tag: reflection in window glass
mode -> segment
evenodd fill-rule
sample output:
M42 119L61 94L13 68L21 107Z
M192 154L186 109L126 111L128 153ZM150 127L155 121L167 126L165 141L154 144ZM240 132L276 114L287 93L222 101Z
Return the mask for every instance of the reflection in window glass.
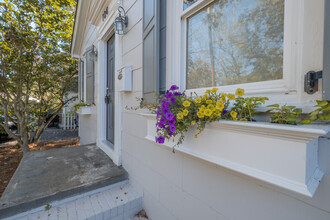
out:
M190 6L196 2L198 1L196 0L183 0L183 8L184 10L188 8Z
M188 19L187 40L187 89L218 86L254 82L281 79L283 75L283 37L284 15L284 0L223 0L211 5L194 15Z

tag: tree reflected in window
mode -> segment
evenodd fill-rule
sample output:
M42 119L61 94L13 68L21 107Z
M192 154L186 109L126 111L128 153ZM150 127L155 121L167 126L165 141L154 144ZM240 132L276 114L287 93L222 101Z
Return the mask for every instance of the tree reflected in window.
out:
M188 8L190 6L196 2L198 1L196 0L183 0L183 8L184 10Z
M221 0L211 5L202 10L188 19L187 40L187 89L217 86L282 79L283 75L283 38L284 16L284 0Z

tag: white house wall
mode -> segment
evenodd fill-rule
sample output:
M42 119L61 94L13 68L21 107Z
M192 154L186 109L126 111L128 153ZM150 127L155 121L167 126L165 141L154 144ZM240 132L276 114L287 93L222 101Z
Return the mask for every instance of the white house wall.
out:
M126 110L125 106L132 107L138 105L136 97L142 97L142 75L143 71L142 60L142 20L143 12L142 8L143 0L123 0L122 4L126 11L129 19L128 31L122 38L122 45L118 45L122 51L122 65L133 65L133 92L122 93L121 107L122 111L122 116L120 120L122 124L121 130L117 131L121 133L121 158L123 167L129 172L129 182L143 191L143 206L150 218L155 220L182 219L188 220L197 219L231 219L236 220L251 219L284 220L288 219L311 220L330 220L330 137L320 137L319 154L319 165L325 174L314 196L310 198L272 185L188 155L180 152L173 153L171 149L151 142L145 139L147 132L147 120L136 111ZM80 136L82 144L96 142L97 132L97 108L99 103L96 101L96 105L92 107L92 115L80 117ZM93 45L97 45L96 27L89 25L83 48ZM96 88L94 100L98 100L98 93ZM100 74L96 68L95 77Z
M98 99L97 101L98 94L98 90L94 88L94 101L95 105L91 105L91 114L85 115L79 115L79 130L80 144L83 145L87 144L96 143L97 133L97 113ZM97 27L89 23L88 22L86 29L83 43L82 47L83 49L80 56L83 58L84 57L84 53L89 46L94 45L96 46L97 32ZM94 64L94 78L95 88L99 87L98 86L97 76L98 72L97 67L97 60ZM83 85L85 86L84 91L86 91L86 83ZM84 75L85 79L84 82L86 82L86 74ZM86 93L84 99L86 100ZM83 63L86 65L86 62ZM84 69L86 70L86 66Z

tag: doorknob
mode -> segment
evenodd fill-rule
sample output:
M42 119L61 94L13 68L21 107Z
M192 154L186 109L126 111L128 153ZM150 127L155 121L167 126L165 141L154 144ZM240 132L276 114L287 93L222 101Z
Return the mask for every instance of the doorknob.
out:
M108 104L112 102L111 97L108 93L106 96L105 94L105 103L107 103Z

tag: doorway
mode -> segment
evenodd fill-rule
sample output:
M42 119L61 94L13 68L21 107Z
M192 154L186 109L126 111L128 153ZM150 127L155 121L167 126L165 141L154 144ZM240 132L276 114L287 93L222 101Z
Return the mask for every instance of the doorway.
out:
M115 113L114 115L115 105L114 107L115 102L114 98L115 98L114 94L115 90L115 42L115 37L114 35L108 40L107 45L107 74L106 93L105 97L106 109L106 140L112 143L112 149L114 145L114 133L115 117L114 119Z

